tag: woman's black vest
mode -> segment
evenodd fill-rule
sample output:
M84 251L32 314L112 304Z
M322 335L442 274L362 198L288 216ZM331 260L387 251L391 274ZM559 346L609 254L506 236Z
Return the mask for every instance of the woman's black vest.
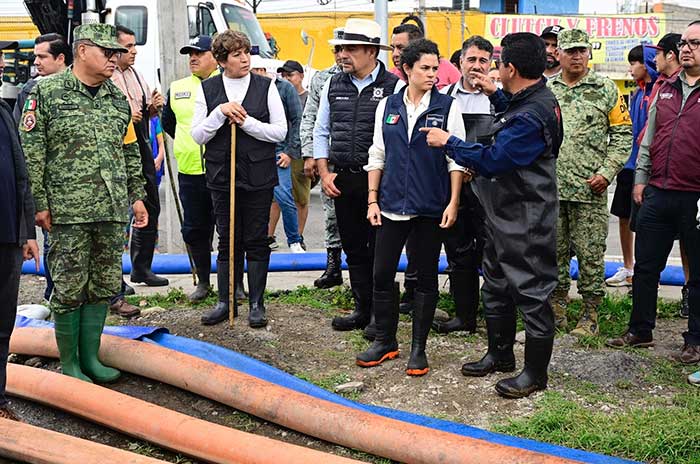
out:
M330 162L337 167L360 167L366 165L368 160L368 151L372 143L374 129L375 113L378 104L383 98L393 94L398 78L386 70L384 64L379 62L380 69L375 81L366 87L358 94L357 88L352 82L350 74L342 72L334 75L331 79L328 96L330 107L330 133L331 137L330 154Z
M274 143L258 140L236 126L236 187L249 191L263 190L272 188L278 183ZM229 191L230 185L230 177L231 125L225 122L214 136L205 146L205 172L207 187L213 190ZM251 73L249 86L242 104L248 115L264 123L269 123L270 117L267 98L271 79ZM221 104L228 102L221 74L201 82L209 114Z

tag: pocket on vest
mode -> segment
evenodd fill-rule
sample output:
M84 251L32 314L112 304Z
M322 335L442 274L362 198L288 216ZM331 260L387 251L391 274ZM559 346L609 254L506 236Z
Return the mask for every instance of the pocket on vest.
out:
M210 153L206 158L205 171L205 178L208 185L217 185L228 186L230 182L230 166L223 157L214 156Z
M270 184L275 185L277 182L277 166L275 162L274 153L272 158L266 156L263 159L254 161L251 157L248 173L248 181L251 187L260 187L270 185Z

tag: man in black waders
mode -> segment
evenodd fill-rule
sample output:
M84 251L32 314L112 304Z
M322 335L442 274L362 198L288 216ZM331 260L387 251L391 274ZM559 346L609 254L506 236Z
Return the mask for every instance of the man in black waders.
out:
M270 250L267 240L267 231L274 186L278 183L274 144L285 139L287 128L286 117L278 91L269 78L250 73L250 57L251 43L245 34L228 30L213 39L212 50L214 57L223 69L223 73L203 81L195 103L191 134L196 143L205 145L205 173L207 188L211 191L213 208L219 237L217 264L217 277L219 301L214 309L201 318L202 325L214 325L229 318L229 233L234 233L236 260L233 273L240 278L243 272L243 261L239 258L244 252L247 259L250 309L248 319L250 327L257 328L267 326L263 297L268 271ZM231 146L233 128L236 132L235 155L235 231L230 231ZM232 309L237 316L237 305Z
M474 186L486 214L486 239L483 264L484 283L482 290L488 337L488 352L480 361L464 364L461 372L467 376L483 376L493 372L510 372L515 370L514 343L516 327L516 307L522 312L526 331L525 360L524 370L517 376L499 381L496 386L497 393L509 398L524 397L547 386L547 371L552 352L554 333L554 318L549 296L557 285L556 228L558 209L556 174L556 159L562 139L561 113L557 102L542 76L546 62L546 49L542 39L531 33L508 34L502 41L502 63L499 72L506 93L496 91L496 86L483 74L475 72L470 75L490 98L498 114L492 129L493 138L490 144L464 142L439 129L427 129L429 146L446 148L448 155L459 164L478 171Z

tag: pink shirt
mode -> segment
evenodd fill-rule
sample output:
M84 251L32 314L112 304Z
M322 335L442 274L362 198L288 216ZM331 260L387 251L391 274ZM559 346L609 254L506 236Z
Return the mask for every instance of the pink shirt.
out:
M132 114L142 110L142 99L144 96L148 107L151 102L151 91L143 76L131 66L123 71L117 66L111 78L113 81L127 97L131 108Z
M460 71L448 60L440 57L437 78L436 88L440 89L457 82L461 79L462 76ZM403 74L399 68L395 67L389 71L405 82L406 80Z

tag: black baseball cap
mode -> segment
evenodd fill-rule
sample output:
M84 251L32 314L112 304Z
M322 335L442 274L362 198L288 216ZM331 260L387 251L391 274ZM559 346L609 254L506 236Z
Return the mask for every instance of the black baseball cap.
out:
M212 39L209 35L200 35L190 41L189 45L185 46L180 49L180 54L185 55L190 53L194 51L198 52L211 51Z
M16 41L0 41L0 50L13 49L17 49L18 47L18 42Z
M559 25L553 25L545 28L540 35L541 38L543 38L547 35L552 35L556 37L558 36L559 32L561 32L565 28Z
M304 70L302 66L299 62L292 60L287 60L282 66L277 69L277 73L286 72L298 72L303 74Z
M674 52L677 57L679 54L677 43L681 40L681 34L675 33L668 33L662 37L656 45L651 44L647 45L650 49L651 48L665 52L663 53Z

